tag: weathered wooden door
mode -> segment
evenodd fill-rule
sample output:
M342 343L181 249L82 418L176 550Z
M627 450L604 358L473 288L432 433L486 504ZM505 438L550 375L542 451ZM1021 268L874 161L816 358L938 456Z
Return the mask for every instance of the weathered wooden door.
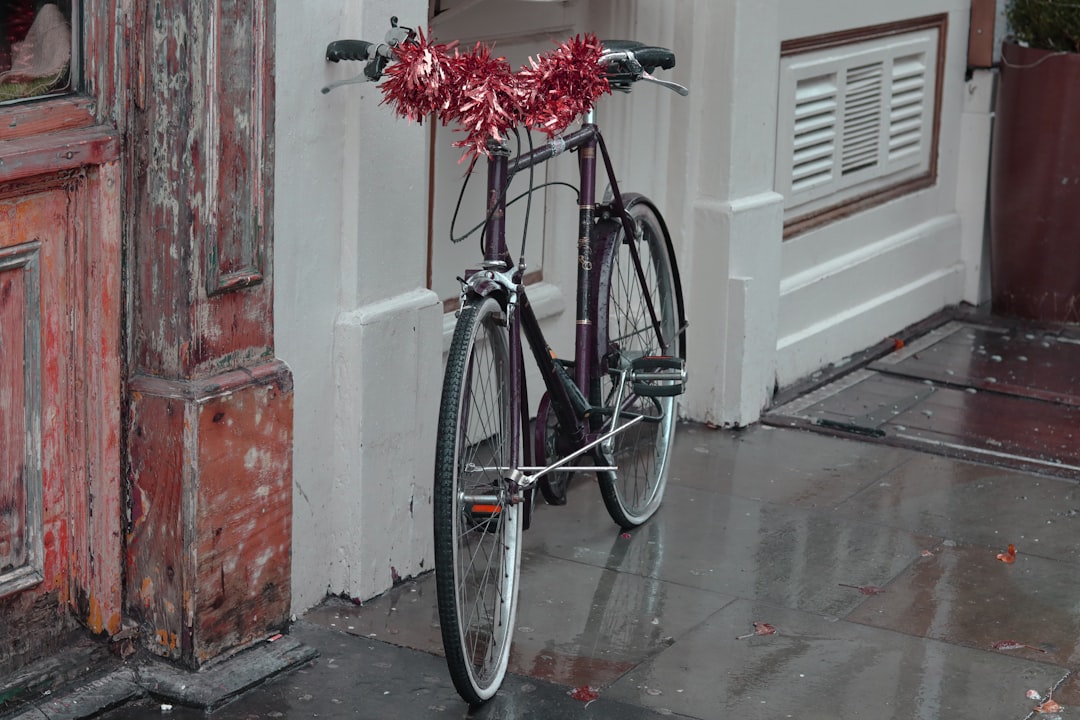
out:
M113 132L94 124L87 102L70 98L0 111L0 122L7 134L0 142L0 675L23 666L68 641L67 632L81 625L96 633L116 633L121 623L120 322L120 262L118 141ZM62 123L83 124L73 128L57 128ZM39 114L47 107L53 117Z
M102 119L100 104L111 93L88 78L102 64L83 60L103 53L112 24L92 21L80 26L80 4L89 18L108 4L105 0L42 2L10 0L0 8L0 472L0 678L66 645L77 630L106 636L120 630L122 602L121 461L121 324L120 143L118 133ZM0 712L18 691L0 692Z
M256 641L287 623L290 595L292 385L287 366L274 358L272 339L273 0L11 0L0 4L0 678L63 646L76 631L112 637L128 616L152 651L195 666Z

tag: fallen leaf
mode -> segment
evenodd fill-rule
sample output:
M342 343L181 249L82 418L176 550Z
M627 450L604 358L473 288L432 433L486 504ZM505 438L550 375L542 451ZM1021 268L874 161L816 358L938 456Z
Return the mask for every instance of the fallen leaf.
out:
M737 640L740 640L755 636L763 636L776 634L777 631L775 627L770 624L762 622L754 622L753 625L756 630L752 633L736 637Z
M1015 546L1010 543L1005 553L1000 553L996 556L999 561L1009 564L1015 563L1016 553Z
M996 642L991 646L997 650L1013 650L1025 648L1035 650L1039 652L1046 653L1047 651L1041 648L1032 645L1011 640L1005 640L1003 641Z
M1032 709L1038 713L1053 713L1062 711L1062 705L1051 699L1048 699Z
M581 686L571 690L568 694L574 699L582 702L589 703L598 699L599 695L598 691L590 686Z
M881 594L887 591L883 588L871 585L863 586L857 586L843 583L839 583L840 587L846 587L859 590L862 594L870 596Z
M894 338L893 341L894 346L894 350L898 350L902 349L905 345L904 341L899 338Z

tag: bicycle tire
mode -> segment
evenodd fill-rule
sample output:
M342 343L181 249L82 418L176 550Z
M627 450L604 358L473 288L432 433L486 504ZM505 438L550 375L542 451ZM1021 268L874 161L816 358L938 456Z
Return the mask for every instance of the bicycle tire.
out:
M627 200L627 210L637 227L641 228L640 238L630 239L637 247L646 284L644 288L634 265L624 230L620 229L609 244L603 261L599 300L597 304L598 326L606 330L606 337L599 338L602 357L606 357L605 367L612 368L635 358L662 355L685 359L684 312L676 259L666 224L653 204L639 196ZM615 471L600 471L597 475L603 501L614 522L625 529L639 526L655 514L661 503L666 485L677 420L678 396L644 397L635 394L629 381L624 384L623 412L628 416L643 414L648 418L612 439L612 448L597 460L602 464L609 462L619 468ZM592 404L602 407L611 404L618 383L610 370L594 383ZM669 343L663 351L643 299L646 291L652 298L663 336Z
M468 299L460 313L448 357L441 400L435 470L434 517L435 561L438 610L446 659L454 686L463 699L475 706L492 697L501 685L507 668L519 586L522 521L519 504L510 502L506 479L514 434L511 428L509 345L504 310L494 298Z

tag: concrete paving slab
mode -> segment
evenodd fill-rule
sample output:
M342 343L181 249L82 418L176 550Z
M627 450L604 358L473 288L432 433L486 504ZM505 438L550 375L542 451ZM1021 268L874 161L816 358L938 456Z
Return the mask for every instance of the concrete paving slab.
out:
M605 697L668 712L703 718L830 720L926 720L1027 717L1034 703L1025 696L1029 688L1041 688L1044 693L1068 673L1063 667L919 638L747 600L729 605L660 655L628 674L605 693ZM776 634L736 640L737 635L753 631L753 622L766 622L777 628Z
M626 672L657 652L733 600L732 596L669 583L629 573L622 573L527 551L522 563L522 585L509 670L571 687L610 685ZM362 637L385 639L392 643L438 655L443 653L437 613L434 603L434 575L428 575L409 582L361 606L342 600L331 601L305 616L305 620ZM633 547L633 538L619 539L620 546Z
M1076 480L1013 471L997 467L930 455L916 455L912 460L887 474L845 503L839 510L851 516L874 517L887 526L950 539L962 544L981 544L1001 550L1011 542L1028 553L1080 564L1080 484Z
M669 483L752 499L811 508L834 506L912 458L912 453L884 445L875 445L803 431L779 429L763 424L735 431L713 429L701 424L686 423L679 426L669 479Z
M631 541L639 546L636 552L621 553L617 548L626 543L617 528L613 529L601 504L576 501L564 508L547 508L538 521L534 547L536 552L635 575L651 577L674 584L838 616L851 611L862 599L839 584L884 585L920 557L922 550L936 546L941 540L882 525L871 516L855 516L751 500L718 492L672 485L668 489L663 507L648 524L631 532Z
M1080 616L1075 609L1076 598L1080 598L1080 574L1075 565L1018 552L1014 563L1007 564L997 559L997 551L981 546L944 546L932 557L923 558L890 584L886 593L870 597L845 619L852 621L894 630L913 636L931 638L986 651L995 650L1012 656L1080 669Z

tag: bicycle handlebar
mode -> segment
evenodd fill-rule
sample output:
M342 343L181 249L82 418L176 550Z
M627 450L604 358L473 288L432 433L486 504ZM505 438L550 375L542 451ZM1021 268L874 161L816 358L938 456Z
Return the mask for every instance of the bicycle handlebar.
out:
M457 45L434 43L413 29L399 26L394 16L384 42L379 44L358 40L337 40L327 46L326 59L333 62L344 60L367 61L362 74L354 78L336 81L323 88L323 94L340 85L378 81L386 74L393 76L381 86L385 99L398 115L417 121L435 113L444 124L455 123L467 131L467 139L454 144L486 156L488 140L502 141L502 134L520 124L552 136L563 131L575 118L589 112L600 95L616 90L628 93L635 82L643 80L658 84L685 96L690 91L675 82L658 79L650 73L658 67L668 70L676 65L673 51L634 41L600 41L592 34L570 38L553 51L530 60L530 65L514 72L504 58L493 58L490 49L479 44L471 53L449 52Z
M652 75L656 68L668 70L676 66L675 55L671 50L656 46L649 46L637 41L617 40L605 40L603 44L603 54L599 61L606 69L610 85L614 89L628 92L632 83L643 80L658 84L686 96L689 90L679 84L657 78ZM362 76L333 83L323 89L324 93L340 85L369 81L374 82L380 80L387 65L394 60L393 48L404 43L414 41L416 34L412 28L398 26L398 17L391 17L391 27L382 43L346 39L333 41L327 46L326 59L331 62L348 61L368 61Z

